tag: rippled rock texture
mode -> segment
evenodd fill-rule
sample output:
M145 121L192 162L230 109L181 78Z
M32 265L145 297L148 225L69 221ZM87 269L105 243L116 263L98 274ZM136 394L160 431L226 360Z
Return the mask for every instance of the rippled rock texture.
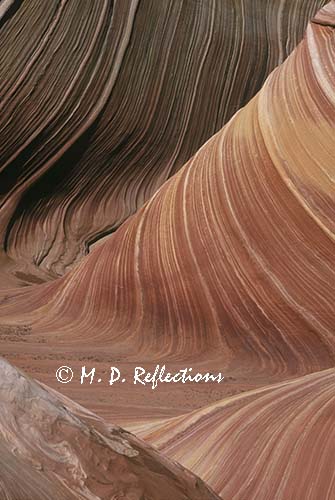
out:
M0 118L0 247L4 253L3 264L9 271L0 286L37 282L61 275L82 257L97 239L113 231L132 214L216 132L242 106L258 91L269 72L287 56L300 40L308 20L325 1L319 0L257 0L253 1L217 0L101 0L92 3L79 0L54 0L47 5L41 0L1 2L0 19L1 48Z
M4 499L47 498L66 498L191 499L216 498L204 484L163 456L174 458L200 476L223 500L334 500L334 451L335 197L335 2L297 1L105 1L89 3L72 0L46 3L34 2L0 2L1 119L0 228L1 243L0 352L40 381L55 387L54 369L66 362L76 370L88 361L106 372L111 362L130 372L135 365L169 363L176 371L182 367L223 372L228 377L224 385L170 386L156 393L123 383L111 393L101 386L87 387L78 384L56 388L111 420L129 422L129 429L160 449L157 453L129 434L16 371L5 360L0 362L0 493ZM19 470L23 486L14 481Z
M250 500L331 499L335 496L334 468L332 464L335 450L334 422L335 402L335 373L333 369L310 375L287 382L238 395L184 416L132 429L139 435L145 438L165 453L187 466L209 482L220 495L222 499Z
M91 341L96 338L113 345L124 343L128 352L142 352L150 355L189 358L214 351L219 353L225 364L284 375L328 368L334 361L334 298L335 286L334 250L334 208L333 185L335 145L334 140L334 29L332 25L334 14L331 7L309 24L304 40L287 60L270 75L261 91L197 152L183 168L160 188L150 200L114 234L96 248L71 272L59 280L17 292L17 296L4 296L1 312L10 324L15 313L15 320L32 326L33 333L46 335L49 331L64 341Z

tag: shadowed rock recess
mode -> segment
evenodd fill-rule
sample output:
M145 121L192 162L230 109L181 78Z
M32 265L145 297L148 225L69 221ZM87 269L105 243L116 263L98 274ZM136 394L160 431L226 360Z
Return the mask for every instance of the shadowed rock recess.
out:
M0 407L0 500L78 499L131 500L335 500L335 347L334 336L335 314L335 1L289 0L182 0L18 1L0 1L0 353ZM173 372L189 366L196 372L224 373L224 382L160 384L155 390L133 383L131 375L137 365L152 372L157 362ZM70 384L58 384L54 371L63 364L73 368L74 378ZM80 384L80 368L95 369L105 382ZM119 367L126 381L109 387L106 378L112 365Z

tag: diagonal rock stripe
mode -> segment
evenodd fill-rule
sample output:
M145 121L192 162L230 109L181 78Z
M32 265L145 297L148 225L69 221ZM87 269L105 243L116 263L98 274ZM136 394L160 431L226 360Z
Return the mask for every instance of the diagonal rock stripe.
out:
M290 499L331 500L335 494L334 469L332 465L335 444L333 418L335 407L335 373L333 369L305 376L301 378L241 394L187 415L142 426L134 426L132 430L172 458L187 466L211 485L223 500L265 499L284 500Z

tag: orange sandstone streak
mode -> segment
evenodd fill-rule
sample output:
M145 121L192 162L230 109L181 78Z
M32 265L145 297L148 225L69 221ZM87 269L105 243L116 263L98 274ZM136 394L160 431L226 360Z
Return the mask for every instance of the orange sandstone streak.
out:
M334 415L335 411L335 370L331 369L279 384L247 392L186 415L142 426L133 426L132 430L172 458L177 460L207 481L224 500L270 500L302 499L307 500L332 500L335 496L335 470L333 465L335 449Z

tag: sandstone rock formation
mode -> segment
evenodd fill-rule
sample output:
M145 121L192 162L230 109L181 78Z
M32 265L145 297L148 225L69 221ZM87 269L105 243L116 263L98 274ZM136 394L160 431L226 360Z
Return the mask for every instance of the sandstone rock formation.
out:
M159 189L151 199L115 233L91 252L72 272L53 282L5 294L0 310L5 322L32 325L32 335L59 341L91 343L97 339L129 354L185 359L214 352L220 356L223 366L281 376L304 373L333 366L335 351L333 329L335 317L333 299L335 292L334 244L334 105L334 2L310 23L304 40L287 60L271 74L260 92L175 175Z
M5 500L87 499L168 500L214 500L218 498L201 481L180 466L164 458L135 437L119 428L105 423L98 417L54 392L50 392L0 358L0 499Z
M140 427L134 427L133 431L156 446L163 452L188 467L208 482L220 495L223 500L267 500L271 499L282 500L292 499L331 500L335 495L333 458L335 450L334 422L335 402L335 370L331 369L279 384L247 392L186 415Z
M0 2L1 97L0 142L0 352L40 382L35 382L0 360L0 498L18 500L57 498L202 499L220 497L225 500L334 500L334 426L335 166L335 1L298 0L249 2L130 0L87 2L60 0L45 8L45 2ZM161 388L157 393L132 385L128 376L136 365L151 366L157 362L168 363L173 370L183 367L224 372L227 381L219 386L200 384ZM88 362L103 374L113 362L126 372L128 382L109 389L102 385L82 386L77 379L61 388L53 375L60 364L69 364L77 375L81 365ZM214 495L203 483L164 456L180 461L216 490ZM146 444L107 421L125 422ZM56 387L69 397L88 406L93 414L53 391ZM302 41L288 57L302 35L307 19L311 19ZM21 482L14 482L19 470Z
M327 0L245 0L205 1L183 0L102 0L84 3L80 0L56 0L46 7L43 0L30 2L1 2L0 91L0 211L1 287L42 281L59 276L70 269L99 238L112 232L151 197L161 184L180 168L228 119L258 91L269 72L289 54L301 38L308 20Z

